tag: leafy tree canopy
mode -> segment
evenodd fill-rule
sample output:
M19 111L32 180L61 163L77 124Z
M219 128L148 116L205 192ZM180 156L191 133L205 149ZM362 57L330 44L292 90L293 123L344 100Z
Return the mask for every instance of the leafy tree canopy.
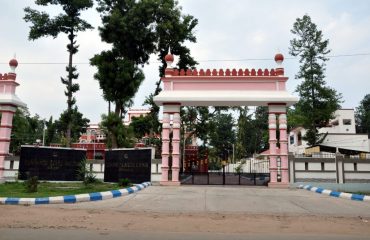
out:
M85 132L87 127L88 127L88 123L91 121L88 119L83 117L83 114L79 112L77 107L73 107L71 114L68 114L67 110L64 111L56 122L56 127L57 131L64 133L65 133L67 128L70 123L71 125L71 139L76 142L78 141L80 136L82 132Z

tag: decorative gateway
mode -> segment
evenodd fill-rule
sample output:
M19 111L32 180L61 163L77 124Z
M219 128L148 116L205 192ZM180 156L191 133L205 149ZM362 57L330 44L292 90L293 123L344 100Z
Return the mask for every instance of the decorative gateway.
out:
M161 185L180 185L179 177L180 131L180 106L269 106L269 139L270 149L269 153L270 169L270 187L287 187L289 182L288 167L288 158L286 112L286 107L295 103L299 100L286 91L286 82L289 78L284 76L284 70L282 63L284 59L283 55L279 53L275 55L275 60L277 67L273 69L243 69L197 70L174 69L171 65L174 60L174 56L170 52L164 57L168 67L165 70L165 76L161 79L163 83L163 91L158 95L154 97L154 102L158 105L163 105L162 138L162 172ZM278 170L277 158L281 158L281 182L278 182L277 174ZM172 129L173 136L171 144L169 136ZM280 131L280 138L276 139L277 131ZM169 158L172 157L172 166L169 165ZM173 120L171 125L170 119L170 115L173 115ZM276 148L278 141L280 145L280 150ZM168 177L171 172L172 178ZM170 144L172 149L170 153Z

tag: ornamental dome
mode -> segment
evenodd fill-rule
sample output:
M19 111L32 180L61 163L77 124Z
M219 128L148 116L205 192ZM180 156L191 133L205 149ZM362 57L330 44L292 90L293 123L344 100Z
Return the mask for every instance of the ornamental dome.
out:
M18 61L17 60L13 58L13 60L12 58L9 62L9 66L11 67L15 67L14 68L18 66Z
M280 53L278 53L276 54L274 59L276 63L282 63L284 59L284 56Z
M170 53L169 53L164 57L166 58L164 58L166 62L173 62L174 60L174 56Z

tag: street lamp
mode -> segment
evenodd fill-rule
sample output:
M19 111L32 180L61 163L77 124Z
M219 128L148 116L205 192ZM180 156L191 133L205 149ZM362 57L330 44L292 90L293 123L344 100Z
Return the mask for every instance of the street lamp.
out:
M46 125L44 120L43 122L43 135L42 142L42 146L45 146L45 135Z

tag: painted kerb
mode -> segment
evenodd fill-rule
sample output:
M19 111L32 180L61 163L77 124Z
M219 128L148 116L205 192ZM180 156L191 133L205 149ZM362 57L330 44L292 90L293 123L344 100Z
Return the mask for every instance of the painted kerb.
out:
M49 197L37 198L16 198L6 197L0 198L0 204L23 205L32 205L47 204L70 203L86 202L91 201L96 201L114 198L128 195L139 191L151 185L150 181L140 184L130 187L122 189L100 192L82 194L62 196Z

